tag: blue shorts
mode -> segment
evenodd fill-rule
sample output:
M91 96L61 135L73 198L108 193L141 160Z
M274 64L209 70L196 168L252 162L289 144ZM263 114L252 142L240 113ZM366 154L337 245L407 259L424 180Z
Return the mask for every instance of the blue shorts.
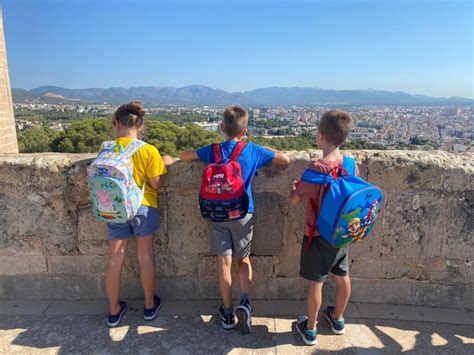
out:
M157 208L141 205L137 213L134 218L126 223L108 223L108 240L120 240L127 239L132 236L139 237L153 235L159 228L159 216Z

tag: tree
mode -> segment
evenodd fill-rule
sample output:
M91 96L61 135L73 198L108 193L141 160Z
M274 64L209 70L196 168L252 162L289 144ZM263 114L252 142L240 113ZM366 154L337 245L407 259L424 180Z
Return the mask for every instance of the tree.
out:
M35 128L30 128L18 133L18 140L19 150L21 153L44 152L51 151L51 142L58 133L47 128Z

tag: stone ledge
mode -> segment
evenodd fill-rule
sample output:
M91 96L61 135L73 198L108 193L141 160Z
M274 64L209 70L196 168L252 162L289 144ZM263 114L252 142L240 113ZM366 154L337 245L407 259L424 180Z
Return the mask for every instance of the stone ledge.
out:
M424 282L405 280L372 280L352 278L352 287L351 302L382 304L387 303L397 305L426 306L474 310L474 287L459 285L441 285ZM55 277L28 276L0 276L0 300L63 300L102 299L106 298L104 286L101 278L59 276ZM198 280L187 276L177 278L158 278L156 292L165 300L216 300L220 299L216 278ZM291 278L277 277L263 279L256 276L254 282L252 297L256 300L305 300L308 282L298 277ZM122 277L121 297L128 300L143 299L139 278ZM335 285L332 279L325 284L323 291L325 302L333 301ZM235 300L239 298L238 285L234 283L233 292Z
M362 176L380 185L386 196L377 224L371 236L361 243L351 246L350 257L354 261L351 272L356 286L354 296L364 302L443 305L449 302L472 302L474 240L472 221L474 174L473 153L455 154L443 152L377 151L348 151L347 154L357 158ZM0 298L28 297L32 299L67 298L83 299L105 297L102 278L108 251L106 225L93 220L86 183L86 166L95 154L46 154L0 155ZM170 299L214 299L219 297L213 259L209 254L208 233L197 207L199 177L204 164L198 162L187 164L178 161L169 167L169 174L159 198L161 229L156 235L155 244L159 290L163 297ZM292 163L288 168L269 167L261 170L255 179L253 189L256 207L253 247L255 297L263 299L304 299L307 284L299 276L299 257L303 232L305 205L293 206L288 203L289 183L303 172L309 160L321 157L321 151L289 152ZM132 239L125 264L123 290L125 297L141 298L135 243Z

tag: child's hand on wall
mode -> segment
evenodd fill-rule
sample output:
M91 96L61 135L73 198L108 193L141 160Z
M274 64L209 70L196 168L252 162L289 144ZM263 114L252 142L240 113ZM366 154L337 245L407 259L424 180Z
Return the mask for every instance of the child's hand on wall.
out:
M163 161L166 166L168 166L174 163L177 159L175 158L170 157L169 155L166 155L162 157Z
M300 183L300 181L298 180L294 180L292 183L291 190L292 192L296 190L296 189Z

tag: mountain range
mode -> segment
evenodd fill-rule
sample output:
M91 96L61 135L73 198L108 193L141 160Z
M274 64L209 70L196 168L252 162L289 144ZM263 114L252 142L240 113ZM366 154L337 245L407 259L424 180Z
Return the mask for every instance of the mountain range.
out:
M277 105L330 105L334 106L359 105L474 105L474 100L460 97L439 98L422 95L412 95L401 91L363 90L335 90L306 87L271 87L242 92L230 93L219 89L215 89L202 85L191 85L179 88L173 87L137 87L123 88L119 87L103 88L74 89L52 86L43 86L29 90L13 88L12 93L15 103L35 102L42 103L72 103L76 102L89 103L108 103L117 104L134 100L138 100L148 104L177 105L218 105L237 104L254 106Z

